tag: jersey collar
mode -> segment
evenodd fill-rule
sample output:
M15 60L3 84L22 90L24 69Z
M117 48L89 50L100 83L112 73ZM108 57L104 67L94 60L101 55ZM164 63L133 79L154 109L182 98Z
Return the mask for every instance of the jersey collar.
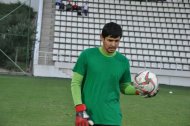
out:
M112 57L116 55L116 51L113 53L109 54L104 50L102 46L98 48L100 49L98 50L102 53L101 54L107 57Z

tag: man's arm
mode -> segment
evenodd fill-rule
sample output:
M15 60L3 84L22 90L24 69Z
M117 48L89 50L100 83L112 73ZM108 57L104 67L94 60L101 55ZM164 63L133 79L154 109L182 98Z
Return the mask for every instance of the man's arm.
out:
M83 76L76 72L74 72L73 75L71 83L71 91L75 107L76 113L76 115L75 126L92 126L94 124L92 120L90 120L90 118L88 114L86 112L86 105L82 103L81 92L81 88L83 77Z
M139 91L137 90L136 89L132 84L132 82L128 82L120 84L120 89L121 93L125 94L126 95L139 95Z
M74 103L75 106L79 104L82 104L81 93L81 88L83 77L83 76L76 72L74 72L73 75L71 83L71 91Z
M140 95L146 98L151 97L157 96L156 95L159 91L159 89L155 90L152 94L145 92L144 92L133 84L133 82L129 82L121 84L120 85L120 89L121 93L125 94L126 95Z

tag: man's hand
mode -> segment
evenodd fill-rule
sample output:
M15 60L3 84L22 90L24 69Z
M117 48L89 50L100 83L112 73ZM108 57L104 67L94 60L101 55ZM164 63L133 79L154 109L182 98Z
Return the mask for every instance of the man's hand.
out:
M133 83L133 85L136 89L136 94L137 94L145 98L148 98L156 96L159 91L159 87L158 89L154 89L153 91L149 92L142 90L142 87L135 83Z
M88 114L86 112L86 105L85 104L81 104L76 106L75 105L76 115L75 126L93 126L94 124L92 120L90 120L90 118Z
M147 97L152 97L156 96L159 91L159 88L152 91L153 92L148 93Z
M137 92L136 94L140 94L139 95L145 98L148 98L156 96L159 91L159 89L156 89L151 92L146 92L139 89L136 89L136 93Z

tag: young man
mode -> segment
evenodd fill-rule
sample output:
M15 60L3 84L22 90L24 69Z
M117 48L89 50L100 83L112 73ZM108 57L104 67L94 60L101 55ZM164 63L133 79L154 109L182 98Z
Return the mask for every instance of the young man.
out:
M121 121L122 117L120 107L120 91L124 94L140 94L136 90L131 84L131 78L129 60L124 56L115 50L118 48L120 40L122 36L122 30L121 26L115 23L111 22L104 25L101 35L102 46L98 48L92 48L84 50L79 57L74 67L73 72L73 76L71 84L71 90L75 106L76 113L76 117L75 124L77 126L121 126Z

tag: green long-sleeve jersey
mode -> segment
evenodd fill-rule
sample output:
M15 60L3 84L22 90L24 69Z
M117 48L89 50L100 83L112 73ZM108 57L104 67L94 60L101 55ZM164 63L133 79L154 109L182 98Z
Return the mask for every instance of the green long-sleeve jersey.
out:
M120 96L120 91L125 94L135 94L136 91L134 87L130 85L131 81L130 67L129 62L127 58L121 54L117 52L111 55L106 55L102 48L92 48L86 50L82 52L77 61L73 70L74 74L72 80L71 89L73 97L74 103L75 105L83 103L87 105L87 111L91 118L96 124L117 125L121 125L121 114L119 98Z

